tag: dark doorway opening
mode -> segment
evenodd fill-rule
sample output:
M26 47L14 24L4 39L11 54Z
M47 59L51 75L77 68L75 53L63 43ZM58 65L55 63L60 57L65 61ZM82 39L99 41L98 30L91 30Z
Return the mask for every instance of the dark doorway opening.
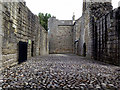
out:
M19 64L27 60L27 48L28 44L25 42L20 41L19 44L19 55L18 62Z
M83 46L83 56L86 57L86 43L84 43Z
M34 41L32 41L31 51L31 55L33 58L34 54Z

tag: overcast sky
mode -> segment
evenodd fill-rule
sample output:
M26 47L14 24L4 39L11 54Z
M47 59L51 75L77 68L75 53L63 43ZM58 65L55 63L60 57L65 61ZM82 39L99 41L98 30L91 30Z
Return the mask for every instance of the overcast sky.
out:
M73 15L73 11L75 14L75 18L78 19L82 14L82 0L25 0L26 2L26 4L29 8L34 14L38 15L39 12L45 13L49 13L53 16L56 16L57 19L64 20L71 20ZM112 0L113 7L116 8L118 7L118 4L119 0Z

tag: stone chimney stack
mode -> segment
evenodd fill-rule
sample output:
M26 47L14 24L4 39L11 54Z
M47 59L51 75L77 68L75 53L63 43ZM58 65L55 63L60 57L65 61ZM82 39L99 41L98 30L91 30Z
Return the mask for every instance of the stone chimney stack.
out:
M75 19L75 13L73 11L73 16L72 19L74 25Z

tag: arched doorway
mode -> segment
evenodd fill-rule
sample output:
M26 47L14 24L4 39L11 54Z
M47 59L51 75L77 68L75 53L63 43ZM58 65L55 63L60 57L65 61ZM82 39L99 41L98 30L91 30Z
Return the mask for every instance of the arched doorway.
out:
M74 54L78 54L78 41L80 40L75 40L74 43Z

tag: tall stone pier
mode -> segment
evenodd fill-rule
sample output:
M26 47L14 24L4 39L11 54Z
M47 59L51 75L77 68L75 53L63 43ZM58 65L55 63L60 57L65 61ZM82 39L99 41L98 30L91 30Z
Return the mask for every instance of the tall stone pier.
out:
M2 80L2 71L3 67L2 66L2 39L3 35L2 26L2 11L3 7L2 9L2 4L0 0L0 84Z

